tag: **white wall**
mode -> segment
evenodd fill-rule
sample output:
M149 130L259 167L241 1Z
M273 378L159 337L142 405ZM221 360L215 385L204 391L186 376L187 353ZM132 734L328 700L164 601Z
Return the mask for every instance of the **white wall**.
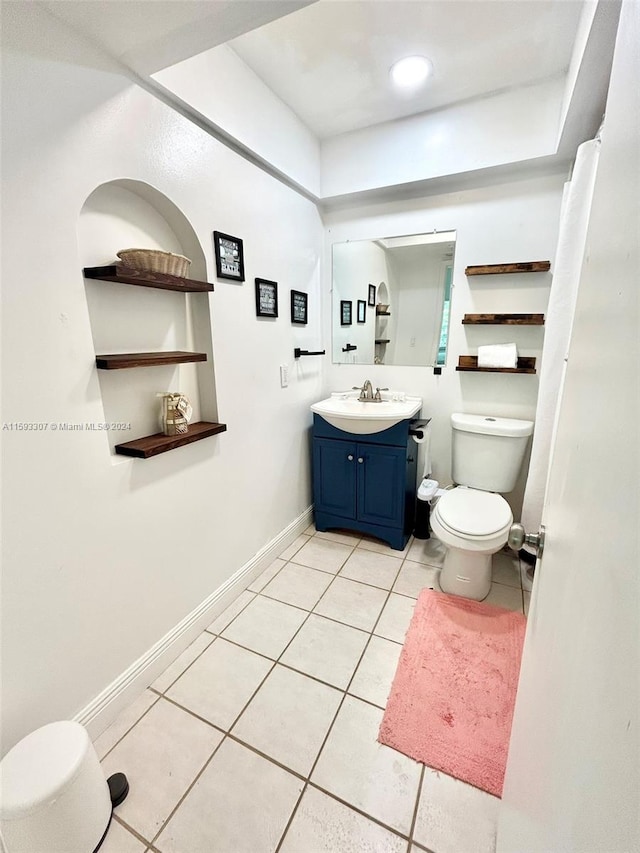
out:
M154 74L154 78L260 156L317 196L320 189L320 146L318 140L291 109L272 92L229 46L221 45Z
M37 726L78 712L310 505L309 404L321 396L321 358L293 362L293 346L315 348L321 344L319 274L323 232L315 206L249 164L125 79L90 47L34 4L4 4L3 105L10 120L3 126L3 418L5 422L99 422L104 413L97 375L78 235L80 210L95 187L108 181L129 177L155 186L183 211L202 244L210 281L216 279L211 234L214 228L244 238L246 283L218 282L209 298L219 419L228 425L227 433L146 461L120 459L114 464L104 432L3 431L3 749ZM253 280L257 276L279 281L282 310L278 320L256 319ZM309 326L290 325L287 295L291 287L309 292ZM291 364L290 387L280 389L278 365ZM126 386L128 370L117 378Z
M585 0L582 11L574 43L570 65L567 73L560 117L560 126L564 124L572 99L587 45L590 33L596 13L599 0Z
M324 140L321 147L322 198L417 181L521 161L555 153L559 116L564 89L564 80L558 79L546 83L512 91L344 134Z
M545 313L552 274L541 273L467 278L464 273L466 265L553 259L556 247L563 178L552 176L469 191L335 212L325 216L326 232L324 289L327 294L331 286L329 255L334 242L455 229L456 241L449 343L447 365L438 377L431 368L417 367L329 365L328 387L332 390L361 385L367 377L376 385L405 391L424 398L423 415L433 417L432 450L434 477L443 483L450 483L450 413L460 411L529 419L535 416L538 376L455 372L459 354L476 354L478 344L517 341L520 355L540 357L544 331L541 327L461 326L463 313L514 312ZM515 491L509 496L516 518L521 505L524 475ZM325 310L325 335L330 336L329 316Z

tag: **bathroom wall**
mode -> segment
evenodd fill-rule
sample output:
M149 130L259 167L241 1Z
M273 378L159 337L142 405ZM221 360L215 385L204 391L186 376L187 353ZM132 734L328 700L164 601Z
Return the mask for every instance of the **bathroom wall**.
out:
M455 411L530 419L535 415L538 375L464 373L454 370L460 354L476 354L478 344L517 342L519 355L541 357L544 327L464 326L460 323L465 313L522 312L545 313L551 283L564 175L554 175L426 198L384 203L325 214L325 259L329 259L332 243L454 229L456 241L447 365L439 377L428 367L328 365L327 390L343 390L361 384L368 377L375 386L395 388L424 397L423 416L432 417L432 452L434 477L444 484L450 483L450 414ZM522 261L551 260L551 273L466 277L464 271L467 265ZM508 497L517 518L520 509L525 475L523 471L518 488ZM325 265L324 288L327 295L331 286L329 261ZM325 334L330 340L330 322L325 310Z
M322 226L315 206L245 161L121 76L117 68L36 4L3 3L3 107L10 120L3 122L3 422L45 424L39 431L3 430L3 751L34 727L56 719L73 717L309 507L311 501L308 432L310 403L322 395L322 359L293 360L293 346L316 348L321 342L319 269L322 251ZM172 200L188 218L201 244L215 291L209 297L218 414L228 432L146 461L112 457L106 435L99 431L52 431L49 424L102 422L105 414L94 364L94 346L81 264L79 216L86 199L101 183L128 178L148 183ZM212 238L214 228L244 239L246 283L216 281ZM281 311L277 320L256 319L253 279L257 276L279 282ZM309 325L292 327L287 307L290 287L309 292ZM281 390L278 366L290 364L290 387Z
M559 78L538 85L506 92L358 130L323 140L321 150L322 198L423 180L522 161L554 153L565 81Z
M181 98L254 152L314 194L320 194L320 143L297 116L238 56L228 45L221 45L154 74L153 78Z

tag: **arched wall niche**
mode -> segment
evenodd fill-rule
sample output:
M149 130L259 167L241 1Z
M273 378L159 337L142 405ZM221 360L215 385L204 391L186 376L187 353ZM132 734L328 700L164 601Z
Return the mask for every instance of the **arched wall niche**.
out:
M85 279L85 289L92 334L96 354L148 352L179 350L207 353L207 362L113 370L97 370L105 422L131 424L130 430L105 431L115 463L125 459L114 454L116 444L159 432L159 393L178 390L188 396L194 408L193 421L218 421L215 387L209 293L183 293L97 280ZM207 281L207 263L198 236L187 218L173 202L153 186L137 180L123 178L101 184L87 198L80 212L78 224L78 240L81 268L114 264L119 250L129 248L155 248L184 255L192 260L188 277Z

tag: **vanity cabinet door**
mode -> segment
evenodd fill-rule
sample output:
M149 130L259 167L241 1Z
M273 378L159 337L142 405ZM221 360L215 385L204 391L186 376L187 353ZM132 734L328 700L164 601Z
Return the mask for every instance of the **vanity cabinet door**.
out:
M356 519L356 483L357 451L356 442L316 438L313 443L314 465L314 501L316 510L333 514L348 519Z
M406 458L406 449L381 445L367 444L357 444L358 518L366 523L395 527L401 527L403 523Z

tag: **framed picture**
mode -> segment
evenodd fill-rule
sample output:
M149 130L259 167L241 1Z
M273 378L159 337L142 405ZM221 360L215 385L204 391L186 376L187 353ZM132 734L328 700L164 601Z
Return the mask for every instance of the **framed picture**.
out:
M256 278L255 281L256 303L256 310L257 316L277 318L278 316L277 282Z
M243 282L245 279L243 249L243 243L241 239L223 233L218 231L213 231L216 263L216 273L218 278L228 279Z
M307 293L291 290L291 322L297 324L307 324L308 320L308 297Z
M368 290L368 305L375 308L376 290L375 285L369 283Z
M342 300L340 302L340 307L341 325L343 326L352 325L352 301Z
M365 323L366 317L366 304L365 300L357 300L357 323Z

